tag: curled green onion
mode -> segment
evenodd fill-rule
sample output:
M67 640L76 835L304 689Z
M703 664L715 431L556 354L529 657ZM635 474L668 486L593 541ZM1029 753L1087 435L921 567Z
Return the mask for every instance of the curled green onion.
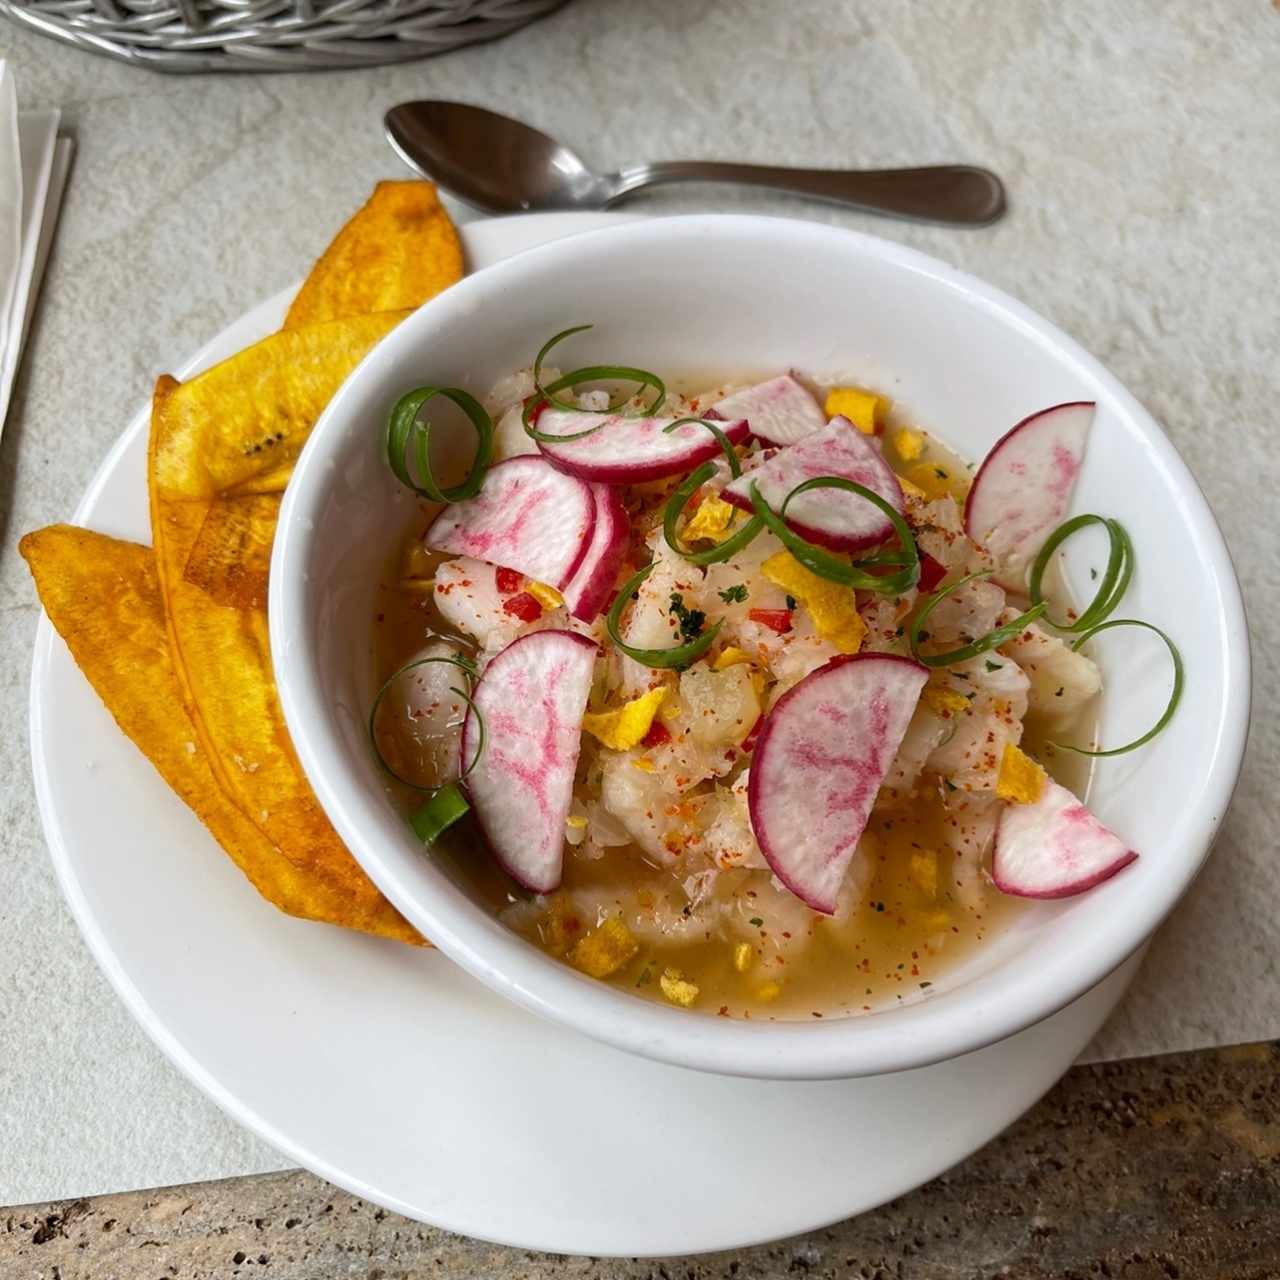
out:
M444 663L457 667L472 681L475 677L475 664L464 656L436 655L413 660L393 672L375 694L369 713L368 730L372 749L379 766L395 780L417 791L434 794L441 786L424 786L400 775L386 759L378 743L376 728L378 712L386 696L395 682L410 671L427 664ZM458 780L465 779L476 766L484 749L486 733L484 720L467 692L451 686L449 691L460 697L477 716L480 728L480 736L475 755Z
M540 405L575 412L585 412L575 402L556 399L556 393L589 382L612 380L636 383L636 390L630 392L615 404L611 402L608 412L613 412L645 387L652 388L656 395L644 411L650 415L655 414L666 400L666 386L661 378L649 371L628 366L614 365L587 366L565 374L545 387L542 382L542 365L549 352L559 343L570 336L591 329L593 325L586 324L571 327L556 334L544 344L535 358L532 371L535 388L534 394L526 400L522 413L522 423L527 434L536 441L562 443L591 435L605 424L599 423L580 432L555 435L538 431L532 421L533 415Z
M1068 744L1052 743L1055 748L1094 758L1111 757L1128 753L1144 745L1160 733L1170 722L1180 702L1184 687L1184 667L1180 652L1168 635L1159 628L1144 621L1132 619L1116 619L1098 623L1077 638L1070 648L1077 651L1100 632L1119 627L1138 627L1155 633L1167 647L1173 663L1174 681L1169 701L1164 711L1152 728L1136 739L1120 747L1108 749L1086 749Z
M673 492L664 510L663 523L664 539L673 551L692 563L703 566L728 560L748 545L765 526L759 516L755 516L723 542L703 551L692 551L682 544L677 529L679 518L689 500L699 487L715 474L715 464L708 462L702 464Z
M910 530L902 516L883 497L862 485L842 477L818 476L802 482L789 492L776 513L768 506L755 483L751 483L750 494L756 514L800 563L818 576L843 585L884 594L900 594L914 586L919 578L919 553ZM785 515L788 505L798 494L818 488L836 488L863 498L881 510L890 521L901 544L898 560L869 557L861 561L861 565L902 563L899 573L881 576L873 574L806 540L785 524Z
M454 503L473 497L479 492L492 457L494 428L490 416L476 399L463 389L442 387L421 387L401 397L391 411L386 428L385 440L388 462L397 478L419 496L438 503ZM442 487L436 482L430 463L429 451L431 423L418 417L424 405L438 395L451 401L467 416L476 431L477 445L471 468L462 483L449 487ZM411 447L418 478L414 478L409 466L409 455Z
M1074 634L1091 630L1113 613L1127 589L1133 572L1134 554L1132 543L1127 533L1118 521L1093 514L1082 514L1063 523L1047 539L1032 564L1029 579L1029 595L1034 605L1043 602L1042 580L1052 555L1060 545L1080 529L1096 524L1105 527L1110 543L1108 562L1097 591L1089 604L1074 622L1061 623L1046 614L1044 619L1057 630Z
M714 436L727 461L731 475L736 480L742 474L740 461L733 445L723 431L712 422L693 416L677 419L662 430L665 435L682 426L691 424L702 426Z
M920 652L923 625L939 603L970 582L989 578L994 570L983 570L966 576L930 596L916 614L908 628L908 639L913 656L925 666L933 668L948 666L966 661L998 647L1013 638L1025 627L1042 616L1047 608L1047 603L1039 602L1016 618L968 644L944 653L927 655Z
M415 833L424 844L432 844L440 835L468 812L471 807L457 783L449 783L437 790L420 808L410 815L409 822Z
M655 566L650 564L638 571L619 591L606 617L606 627L610 639L617 649L639 663L652 668L665 669L682 667L694 661L710 648L723 624L722 618L691 642L664 649L647 649L630 646L621 639L619 629L622 614L627 604Z

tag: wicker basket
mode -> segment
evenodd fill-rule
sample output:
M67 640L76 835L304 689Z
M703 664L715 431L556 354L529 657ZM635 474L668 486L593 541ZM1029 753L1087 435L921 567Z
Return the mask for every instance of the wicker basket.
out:
M165 72L224 71L280 71L368 66L412 60L506 34L558 7L565 0L0 0L0 12L14 21L85 50Z

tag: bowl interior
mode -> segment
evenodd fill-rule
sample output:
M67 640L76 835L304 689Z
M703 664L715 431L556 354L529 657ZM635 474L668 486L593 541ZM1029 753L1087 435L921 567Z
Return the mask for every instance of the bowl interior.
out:
M851 1074L917 1065L988 1043L1059 1008L1108 973L1154 929L1199 868L1234 784L1247 714L1247 652L1238 593L1220 535L1185 466L1145 412L1093 359L1023 307L933 260L868 237L802 223L756 218L700 217L631 224L544 246L470 277L409 318L372 353L331 404L309 442L287 495L271 576L271 635L286 717L305 768L334 824L374 880L430 937L488 983L532 1008L630 1049L697 1067L794 1076ZM391 804L367 747L365 722L373 691L372 628L376 584L416 507L384 463L380 433L388 407L402 392L426 383L464 387L481 397L500 376L527 364L548 334L584 321L596 328L574 340L572 363L622 362L681 377L764 374L789 368L870 385L889 393L910 417L975 463L1013 422L1056 401L1096 399L1099 410L1072 509L1120 517L1136 546L1137 571L1120 612L1152 622L1176 638L1189 676L1182 707L1169 728L1144 750L1097 763L1088 800L1099 816L1143 855L1129 870L1080 898L1034 908L916 1002L865 1017L812 1024L737 1024L646 1004L574 974L511 935L473 904L445 858L426 857ZM1100 636L1094 651L1105 673L1102 742L1126 742L1155 720L1169 691L1169 660L1156 638L1131 629ZM1089 598L1092 569L1106 562L1101 543L1083 536L1069 543L1065 575L1078 598ZM445 431L441 445L455 467L470 455L469 433Z

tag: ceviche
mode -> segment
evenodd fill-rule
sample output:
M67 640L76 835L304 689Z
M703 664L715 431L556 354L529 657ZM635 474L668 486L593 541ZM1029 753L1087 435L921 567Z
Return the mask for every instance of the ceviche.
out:
M510 928L588 976L673 1005L734 1017L824 1017L925 998L934 981L1031 900L1076 895L1109 878L1139 856L1080 802L1090 759L1140 747L1168 723L1181 694L1182 661L1169 638L1174 690L1161 720L1134 743L1094 741L1102 673L1084 649L1101 629L1150 624L1112 617L1133 574L1134 547L1114 517L1067 513L1094 418L1093 403L1059 404L1026 418L1003 437L976 471L871 390L785 373L757 382L681 391L640 367L595 365L560 373L548 360L583 325L552 337L530 367L503 378L482 403L460 388L421 387L393 406L386 431L388 463L424 504L380 590L375 636L380 688L369 716L372 746L419 837L429 846L459 819L474 824L461 871ZM1108 540L1092 601L1074 609L1056 579L1057 551L1075 532L1095 525ZM466 417L478 442L468 474L447 486L433 472L430 410L445 401Z

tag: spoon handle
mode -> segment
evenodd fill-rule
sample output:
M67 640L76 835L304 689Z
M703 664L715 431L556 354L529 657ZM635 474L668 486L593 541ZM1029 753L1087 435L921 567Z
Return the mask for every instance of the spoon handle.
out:
M616 174L616 186L607 203L612 204L648 186L683 181L703 181L740 183L796 193L865 210L920 220L967 225L985 225L1001 217L1006 207L1005 189L999 178L987 169L962 164L886 170L813 170L721 162L677 161L631 166Z

